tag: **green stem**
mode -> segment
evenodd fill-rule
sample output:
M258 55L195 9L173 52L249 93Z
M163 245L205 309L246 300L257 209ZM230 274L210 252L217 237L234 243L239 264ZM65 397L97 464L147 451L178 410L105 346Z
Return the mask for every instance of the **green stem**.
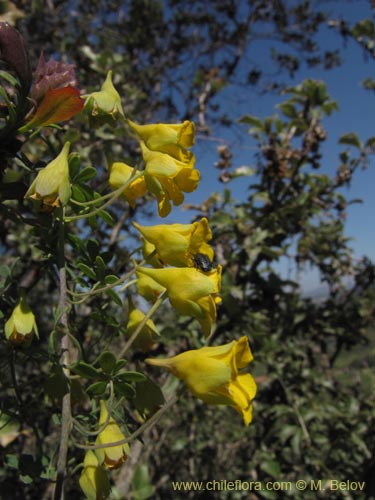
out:
M64 329L65 333L61 340L61 362L64 374L68 381L70 380L70 368L72 346L68 329L68 311L67 290L65 260L65 238L64 215L64 209L61 207L60 212L58 250L58 262L60 282L60 295L59 306L61 314L60 321ZM68 444L72 426L71 401L70 383L67 384L68 389L67 393L63 396L62 403L61 430L60 441L57 465L57 472L56 485L54 495L54 500L62 500L64 497L64 482L66 475L66 471L68 451Z
M149 310L140 323L136 329L125 344L119 355L119 359L120 358L124 357L126 353L148 320L163 302L167 295L166 289Z
M101 282L95 283L91 289L87 292L75 292L71 290L67 290L68 294L74 297L78 297L84 298L80 301L71 300L71 303L80 304L90 296L105 292L118 286L122 284L134 274L138 268L142 266L152 257L157 253L155 249L146 259L144 259L139 263L134 265L134 268L132 269L121 278L112 283L105 286L101 288L95 288L101 284ZM136 281L133 280L127 284L120 290L122 291Z
M111 197L111 195L112 197L114 192L109 192L109 193L89 201L85 202L79 202L78 200L74 200L72 197L70 201L74 204L78 205L79 206L85 207L99 203Z
M145 174L143 172L139 172L134 175L122 186L115 190L109 200L102 205L91 212L86 213L73 216L65 217L65 222L70 222L86 218L91 217L100 213L104 209L115 201L132 182L139 178Z
M87 436L96 436L103 432L108 425L110 420L112 416L113 406L114 392L113 382L111 380L110 385L110 395L108 400L110 404L106 405L108 413L105 422L97 430L93 431L87 431L77 420L73 419L74 427L79 430L78 431Z
M112 447L119 446L137 439L140 435L153 426L159 421L163 414L167 412L178 400L179 394L175 393L166 403L163 407L162 407L150 418L143 424L133 433L128 437L124 439L114 442L94 445L86 445L77 443L74 445L78 448L86 450L92 450Z

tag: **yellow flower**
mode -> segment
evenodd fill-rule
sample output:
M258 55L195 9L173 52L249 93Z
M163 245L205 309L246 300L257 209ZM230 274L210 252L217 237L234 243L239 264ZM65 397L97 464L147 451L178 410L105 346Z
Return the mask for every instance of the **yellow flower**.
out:
M49 207L64 206L67 204L71 196L71 187L69 177L69 166L68 159L70 144L70 142L66 142L60 154L45 167L40 171L29 188L25 195L25 198L32 198L38 200L42 200L43 204Z
M191 148L194 144L195 124L187 120L179 124L153 124L139 125L128 119L128 123L137 134L141 141L143 141L149 149L166 153L178 159L191 155L183 148Z
M142 239L142 253L145 260L147 260L147 263L153 267L158 268L164 267L156 252L156 249L154 245L144 238L140 238Z
M212 261L214 254L213 249L206 243L213 237L206 218L200 220L191 224L164 224L152 226L142 226L134 222L133 225L138 229L145 239L148 242L154 247L160 260L166 265L179 266L179 267L192 266L193 264L192 260L195 254L202 253L206 255Z
M243 418L245 425L249 425L252 419L252 401L256 394L256 384L252 376L248 373L240 373L239 370L244 368L252 361L253 357L249 346L247 337L243 336L237 341L233 341L224 345L213 347L204 347L200 349L187 351L176 356L166 359L145 359L148 364L166 368L184 382L193 395L209 404L226 405L232 406Z
M26 303L24 296L22 294L18 303L14 309L10 317L5 324L4 329L6 338L14 344L22 344L27 345L31 342L34 332L38 337L38 330L34 314Z
M166 153L151 150L142 142L140 143L145 166L144 175L148 191L156 196L158 203L158 212L161 217L167 216L171 210L170 200L176 206L181 204L184 200L184 192L189 193L193 191L197 188L200 178L200 174L198 170L194 169L195 157L191 154L184 158L178 159Z
M84 467L79 480L80 487L88 500L104 500L109 496L110 490L110 484L104 468L100 465L94 451L88 450L85 455L84 462Z
M194 317L198 320L206 337L211 334L212 325L216 318L216 304L222 301L217 295L220 289L221 277L221 266L218 267L206 273L204 273L193 267L153 269L141 267L137 269L137 287L140 294L148 300L155 300L163 291L167 290L168 297L172 305L180 314Z
M104 464L107 469L114 469L120 467L123 462L125 462L130 451L129 446L127 443L115 446L110 446L106 448L99 448L95 450L97 456L100 464ZM110 417L108 423L103 431L99 433L96 440L96 444L102 444L111 443L125 439L124 435L112 417ZM100 408L99 427L104 425L108 416L108 411L105 402L101 400L100 403Z
M114 86L112 80L112 71L109 70L100 91L94 92L85 96L86 97L85 108L91 113L91 117L100 124L112 121L116 121L119 115L124 116L120 96Z
M116 190L125 184L131 177L133 173L134 169L128 165L124 163L120 162L113 162L109 169L110 173L109 178L109 183L112 190ZM122 195L128 202L133 209L135 207L137 198L145 195L147 191L146 183L145 182L144 177L140 177L131 182L128 187L125 188Z
M135 348L140 348L144 352L151 350L155 344L154 337L160 335L154 323L151 319L148 319L137 336L133 344ZM126 333L129 338L133 334L143 320L145 315L142 311L136 308L132 305L130 305L129 317L127 327L127 331Z

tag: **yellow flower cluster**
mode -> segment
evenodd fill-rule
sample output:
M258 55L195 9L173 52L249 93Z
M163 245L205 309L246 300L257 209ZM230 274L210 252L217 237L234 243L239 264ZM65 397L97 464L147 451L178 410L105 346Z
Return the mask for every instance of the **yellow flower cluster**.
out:
M145 168L141 177L135 180L123 191L122 195L133 208L137 198L148 192L156 197L158 204L158 212L161 217L167 216L171 210L171 202L176 206L181 204L184 200L184 193L190 193L197 188L200 177L199 171L194 168L195 158L189 149L194 143L194 124L188 120L180 124L161 124L139 125L128 119L128 124L135 133L140 145ZM114 191L126 183L130 178L135 169L124 163L115 161L110 167L109 184Z
M137 223L132 223L143 237L143 254L147 263L154 267L140 267L136 270L138 291L146 300L154 301L162 294L167 294L171 304L180 314L192 316L198 320L206 337L210 336L213 324L216 319L216 306L221 300L219 296L221 281L221 266L214 266L212 262L214 255L213 248L209 245L212 235L206 217L191 224L163 224L152 226L143 226ZM220 405L229 405L242 415L245 425L249 425L252 419L252 402L256 393L256 384L252 376L244 371L253 358L246 336L221 346L190 350L168 359L146 359L147 363L165 368L184 382L193 395L209 404Z
M149 226L134 225L144 237L144 255L146 259L151 255L150 264L156 264L156 268L139 267L136 272L138 280L137 285L139 293L148 300L155 300L165 291L171 304L180 314L194 317L198 320L206 337L211 334L212 325L216 318L216 306L221 300L218 294L220 290L221 276L221 266L214 267L206 272L194 267L194 256L198 254L205 255L210 262L213 257L213 250L207 242L212 236L206 217L192 224L177 224Z
M178 313L196 318L206 338L211 335L217 314L216 307L221 301L220 295L222 266L213 264L214 252L208 242L213 238L207 219L203 218L191 224L161 224L147 227L133 222L143 241L143 255L147 265L136 269L138 293L147 300L155 301L163 295L168 297L170 303ZM86 107L99 124L108 123L107 118L115 122L118 118L125 120L138 140L145 168L137 173L134 168L122 162L113 162L109 167L109 184L112 190L118 190L110 201L121 195L134 208L138 199L149 193L157 198L159 216L164 217L170 213L172 204L176 206L184 202L184 193L195 191L201 175L195 167L195 158L190 149L194 143L195 126L188 120L180 124L161 124L139 125L124 116L120 97L112 83L112 73L109 72L101 90L86 96ZM185 383L194 396L209 404L232 406L242 417L246 426L252 421L252 402L256 394L256 384L252 376L244 371L253 358L247 337L223 345L190 350L166 359L147 358L148 364L165 368ZM106 470L120 467L126 460L129 453L129 444L105 445L126 439L108 410L105 401L100 401L99 433L95 444L100 447L86 452L79 484L89 500L105 499L111 492ZM50 209L67 205L71 196L69 173L69 142L67 142L58 156L39 172L26 194L26 198L39 200ZM20 343L29 341L37 329L34 316L22 297L5 326L5 334L10 341ZM158 331L151 319L146 319L144 313L130 304L127 331L135 346L146 352L153 348Z

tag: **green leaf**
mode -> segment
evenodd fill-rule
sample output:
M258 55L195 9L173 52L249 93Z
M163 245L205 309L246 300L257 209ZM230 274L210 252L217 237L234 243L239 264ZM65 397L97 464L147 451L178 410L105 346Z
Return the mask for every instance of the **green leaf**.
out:
M95 168L91 167L85 167L79 172L74 180L77 183L84 183L96 176L97 171Z
M105 283L109 285L114 283L118 281L119 279L119 277L115 275L106 275L104 279Z
M93 239L89 239L86 244L87 251L89 255L91 260L94 261L100 250L100 246L98 241Z
M117 293L112 290L107 290L106 292L112 299L116 304L122 307L123 305L123 303L121 299Z
M73 248L79 251L83 251L84 249L84 243L82 239L75 235L71 233L68 233L67 238L68 241Z
M134 404L140 414L144 417L150 416L158 410L164 403L164 397L160 387L147 377L145 381L137 383L135 387L136 393L134 401Z
M107 382L102 381L100 382L96 382L92 384L87 388L87 392L93 396L100 396L104 394L106 390L107 386Z
M69 174L71 179L74 179L80 167L80 155L77 153L71 153L69 156L68 160L69 164Z
M82 203L87 201L88 199L87 195L83 189L79 186L75 184L72 184L71 188L72 190L72 199Z
M122 359L118 360L117 359L116 366L115 370L116 372L123 368L126 364L126 360Z
M128 399L133 399L135 396L135 389L129 384L125 382L118 382L114 381L114 385L115 393L117 397L124 397Z
M112 216L108 211L102 210L101 210L98 215L102 218L104 222L106 222L108 225L113 226L115 222Z
M375 25L372 20L368 18L361 21L357 22L354 26L352 30L353 35L358 38L359 37L364 37L375 38Z
M17 469L19 468L19 464L18 457L15 455L11 454L7 454L5 458L6 458L5 462L8 467L11 468Z
M261 120L257 117L252 115L245 115L238 120L239 123L241 123L252 126L260 130L264 129L263 128L263 124Z
M349 133L342 135L339 140L339 144L343 144L350 145L356 147L360 149L362 148L362 144L357 134L353 133Z
M138 464L134 472L132 480L132 495L131 495L134 500L146 500L153 496L155 490L151 482L150 476L147 465L143 464Z
M283 103L278 105L278 107L284 115L288 117L289 118L293 118L297 116L297 112L295 106L289 101Z
M52 369L44 385L44 389L46 394L52 399L52 401L56 400L61 401L63 397L69 390L68 382L64 374L61 366L54 364Z
M116 379L121 381L124 382L124 381L131 382L143 382L147 380L147 377L142 373L134 371L128 371L120 373L116 377Z
M79 269L87 276L93 280L97 281L97 278L96 274L90 267L83 263L79 263L78 266Z
M95 259L95 263L98 270L98 271L103 272L105 271L106 267L106 265L104 261L101 256L97 255Z
M109 374L113 372L116 367L116 365L117 361L115 356L109 351L105 351L100 355L99 360L99 364L101 368L105 373Z
M83 361L79 361L71 367L72 372L85 378L90 379L102 379L103 377L102 375L96 368L89 364Z
M280 478L281 474L281 470L279 462L275 460L269 459L270 460L265 460L261 462L260 467L262 471L263 471L275 479Z
M370 137L366 142L365 145L366 148L374 148L375 146L375 136Z

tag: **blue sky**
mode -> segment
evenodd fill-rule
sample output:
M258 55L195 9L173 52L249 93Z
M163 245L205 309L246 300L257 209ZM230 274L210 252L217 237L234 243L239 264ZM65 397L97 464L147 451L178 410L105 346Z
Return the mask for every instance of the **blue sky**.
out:
M334 175L339 164L338 154L344 147L338 145L339 136L349 132L356 132L363 141L374 135L375 97L373 93L362 88L361 82L367 77L374 77L375 62L366 59L360 47L351 41L345 46L339 36L330 28L322 28L318 41L327 49L340 49L343 65L337 68L328 70L302 68L294 79L287 82L294 86L307 78L321 79L326 83L328 92L333 100L337 100L340 108L323 122L329 135L324 147L321 172ZM250 140L245 125L239 125L230 130L222 128L213 131L212 137L198 137L194 151L197 157L197 167L201 172L202 181L196 192L186 195L185 203L201 203L214 191L221 191L226 187L231 189L234 197L240 199L245 197L248 180L238 179L228 184L224 185L216 181L219 172L212 166L219 159L215 149L222 143L227 143L234 154L233 167L252 164L255 143ZM350 205L347 212L346 235L353 238L351 245L357 258L366 255L375 261L375 232L373 226L372 217L375 212L375 198L373 194L375 183L374 159L370 158L369 169L357 173L354 177L349 190L345 188L343 192L349 199L363 198L363 204ZM256 115L262 118L274 114L277 110L276 105L284 99L279 96L266 94L258 95L251 89L232 85L224 89L220 96L220 102L226 102L229 116L237 118L246 114ZM330 9L331 17L348 19L351 24L367 17L372 17L368 0L344 1L340 2L325 0L317 3L319 7ZM264 69L264 62L268 57L269 48L276 44L263 41L251 44L251 65L258 62ZM190 211L182 211L175 208L165 222L189 222L194 214ZM319 286L319 276L307 273L303 278L304 286L310 289ZM242 70L246 71L249 67L244 66Z

